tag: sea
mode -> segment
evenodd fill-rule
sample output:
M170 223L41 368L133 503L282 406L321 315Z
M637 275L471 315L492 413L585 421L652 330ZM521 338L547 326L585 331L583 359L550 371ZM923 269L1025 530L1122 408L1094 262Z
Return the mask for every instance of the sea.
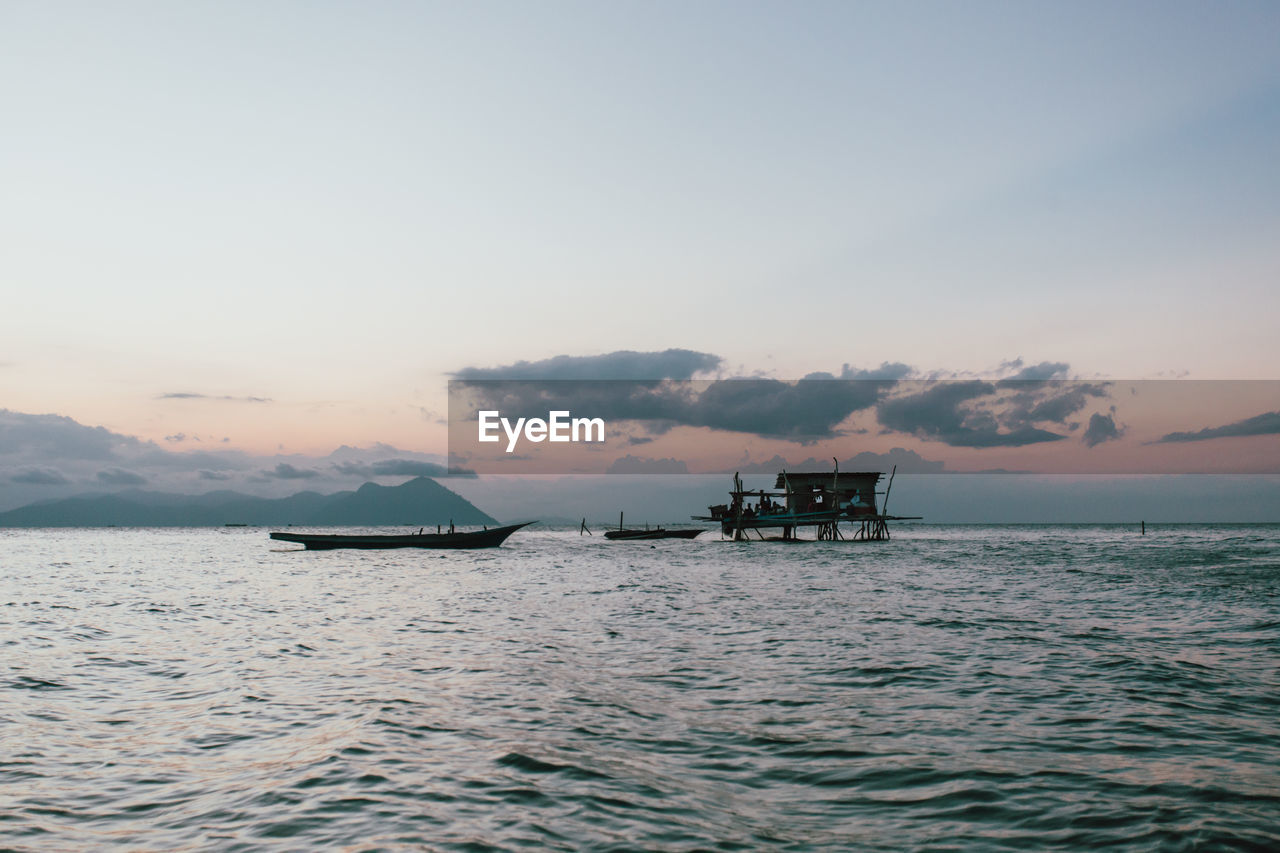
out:
M889 542L732 543L711 530L693 541L612 542L571 529L523 529L496 550L306 552L268 539L265 528L0 530L0 850L460 850L1280 850L1280 525L1066 525L897 525Z

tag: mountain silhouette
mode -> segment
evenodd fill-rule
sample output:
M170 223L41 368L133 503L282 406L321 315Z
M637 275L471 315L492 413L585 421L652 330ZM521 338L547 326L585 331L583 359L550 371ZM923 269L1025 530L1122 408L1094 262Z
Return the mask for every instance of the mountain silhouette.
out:
M358 489L325 495L307 490L281 499L261 498L229 491L216 491L193 496L133 490L110 494L88 495L36 503L0 513L0 527L189 526L221 526L225 524L336 526L422 526L453 523L460 525L496 524L496 520L457 494L429 478L420 477L392 487L367 482Z

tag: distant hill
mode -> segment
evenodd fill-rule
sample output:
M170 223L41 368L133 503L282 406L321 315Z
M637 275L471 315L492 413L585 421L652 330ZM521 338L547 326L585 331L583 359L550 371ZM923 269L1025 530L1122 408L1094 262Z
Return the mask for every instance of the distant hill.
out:
M391 488L368 482L357 490L325 495L314 492L301 492L285 498L266 499L229 491L219 491L196 495L167 494L135 490L103 495L88 495L37 503L0 513L0 527L189 526L221 526L225 524L336 526L418 525L423 526L453 523L460 525L496 524L496 520L457 494L432 480L422 476Z

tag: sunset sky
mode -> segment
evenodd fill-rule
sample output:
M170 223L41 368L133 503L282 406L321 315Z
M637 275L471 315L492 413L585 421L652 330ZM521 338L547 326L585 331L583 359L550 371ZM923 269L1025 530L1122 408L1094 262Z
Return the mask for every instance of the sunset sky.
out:
M1065 364L1063 375L1088 379L1275 379L1280 356L1280 7L1273 3L763 3L314 3L0 3L0 320L0 479L47 477L50 490L111 485L110 469L180 491L131 455L73 473L53 450L16 445L18 433L72 422L163 450L238 453L246 471L381 443L383 458L434 458L446 452L446 381L468 370L617 352L685 349L718 359L701 377L755 375L786 379L901 363L918 376L1000 378L1024 365ZM1216 419L1209 413L1169 430L1215 428L1269 409ZM163 463L194 478L209 465Z

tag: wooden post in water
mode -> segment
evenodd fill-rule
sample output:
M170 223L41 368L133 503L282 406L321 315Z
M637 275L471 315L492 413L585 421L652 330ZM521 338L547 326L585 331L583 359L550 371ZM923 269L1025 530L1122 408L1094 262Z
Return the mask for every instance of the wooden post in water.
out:
M739 473L735 471L734 480L734 499L735 511L734 532L733 541L740 541L744 539L741 523L743 512L743 503L745 496L742 491Z
M1141 526L1141 535L1145 535L1145 520L1144 520L1140 522Z

